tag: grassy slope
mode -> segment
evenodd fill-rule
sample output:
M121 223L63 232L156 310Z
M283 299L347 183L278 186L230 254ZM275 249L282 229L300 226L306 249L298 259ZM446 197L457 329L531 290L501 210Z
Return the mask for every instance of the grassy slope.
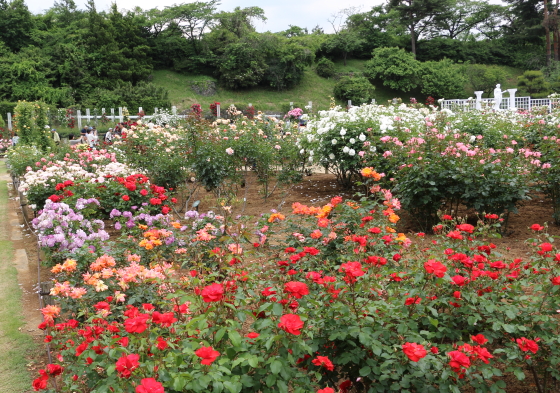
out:
M295 88L285 91L279 92L273 89L258 88L241 91L230 91L220 88L215 95L207 97L196 94L190 87L191 81L216 80L210 77L199 75L186 75L167 70L158 70L153 73L153 82L169 90L171 102L180 109L186 109L195 103L201 103L203 110L207 110L212 102L217 101L221 103L222 109L234 103L244 109L251 102L257 110L282 112L282 107L292 102L300 106L307 105L307 101L312 101L315 111L328 108L335 80L321 78L315 73L313 68L308 68L301 83ZM408 102L410 97L416 97L419 101L425 99L418 90L407 93L402 93L380 86L376 86L376 99L378 103L383 103L395 97L401 97L404 102ZM365 60L349 59L345 67L342 60L335 62L338 72L363 72ZM521 75L522 71L509 67L502 67L507 75L506 82L502 84L504 89L517 87L517 75ZM474 95L471 89L467 86L467 95Z
M21 313L21 290L18 285L17 272L12 263L14 255L12 245L7 235L4 224L7 220L8 198L6 181L0 181L0 224L0 253L1 257L0 262L0 350L2 354L2 360L0 360L0 392L24 392L31 391L31 380L26 367L27 361L25 357L35 348L31 337L18 330L24 325ZM5 163L0 161L0 173L6 173Z

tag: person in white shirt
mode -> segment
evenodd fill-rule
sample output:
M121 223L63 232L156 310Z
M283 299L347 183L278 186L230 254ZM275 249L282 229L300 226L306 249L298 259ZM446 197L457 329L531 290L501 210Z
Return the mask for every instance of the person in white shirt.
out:
M92 129L91 131L91 129L87 131L86 136L87 143L90 148L94 148L95 146L95 136Z

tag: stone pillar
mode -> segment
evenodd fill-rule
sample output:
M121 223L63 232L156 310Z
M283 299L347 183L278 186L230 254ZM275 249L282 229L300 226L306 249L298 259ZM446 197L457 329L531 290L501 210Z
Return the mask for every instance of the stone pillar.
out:
M517 109L515 105L515 94L517 90L516 88L512 89L507 89L509 96L508 109L512 111L516 111Z
M480 110L482 109L482 97L483 91L475 91L476 98L475 109Z
M7 113L8 130L12 130L12 115L11 113Z

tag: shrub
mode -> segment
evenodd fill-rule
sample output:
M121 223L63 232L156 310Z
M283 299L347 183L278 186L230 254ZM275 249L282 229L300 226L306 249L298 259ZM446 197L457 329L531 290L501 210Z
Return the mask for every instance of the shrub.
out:
M334 96L339 99L344 101L351 100L353 105L360 105L364 103L369 103L374 97L375 91L375 87L369 82L367 78L361 77L342 77L335 85L333 91Z
M522 75L518 77L518 87L520 91L529 95L533 98L543 98L547 97L550 92L550 87L548 83L545 79L542 71L525 71Z
M466 81L463 68L455 64L451 60L445 59L437 62L430 61L422 63L421 92L428 96L432 96L437 99L446 97L449 98L463 98L465 95L465 85Z
M330 59L324 57L320 59L319 60L316 65L316 73L320 76L324 78L329 78L334 76L336 72L335 65Z
M403 92L407 92L419 86L420 85L421 63L415 59L414 55L402 49L395 47L390 48L378 48L372 51L373 58L366 62L364 74L375 84L382 84L387 87Z

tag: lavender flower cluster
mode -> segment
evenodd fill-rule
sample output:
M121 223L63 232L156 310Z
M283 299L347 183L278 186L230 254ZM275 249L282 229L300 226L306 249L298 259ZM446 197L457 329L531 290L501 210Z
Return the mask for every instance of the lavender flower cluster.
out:
M57 203L47 200L44 209L40 212L39 216L32 221L33 227L38 233L38 240L41 247L46 247L55 248L58 252L67 250L72 251L82 247L88 242L104 241L109 239L109 235L104 229L104 222L101 220L85 220L83 215L78 212L90 203L100 204L94 197L89 199L79 199L76 204L76 211L65 203Z

